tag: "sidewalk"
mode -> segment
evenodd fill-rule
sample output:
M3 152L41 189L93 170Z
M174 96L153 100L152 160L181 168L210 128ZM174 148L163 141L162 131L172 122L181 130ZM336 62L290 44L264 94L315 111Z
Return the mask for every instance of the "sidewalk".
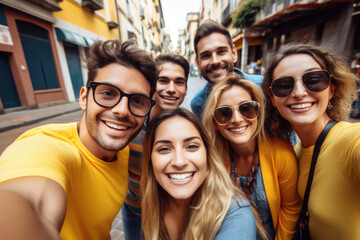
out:
M28 109L10 112L0 115L0 133L16 128L37 122L64 114L80 110L80 106L78 102L74 102L61 104L58 104L50 106L41 107L36 109Z

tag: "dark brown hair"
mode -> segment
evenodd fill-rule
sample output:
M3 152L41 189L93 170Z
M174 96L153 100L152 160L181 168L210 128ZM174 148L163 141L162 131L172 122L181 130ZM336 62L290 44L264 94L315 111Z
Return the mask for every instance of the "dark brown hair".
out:
M213 33L219 33L224 35L225 36L230 47L231 49L233 46L233 44L231 36L228 30L223 26L215 21L211 19L209 19L207 20L197 28L194 39L194 47L196 55L197 56L198 54L197 49L197 45L199 41L203 38L212 34Z
M184 71L185 75L185 79L187 83L189 72L190 66L188 61L182 56L178 54L170 53L165 53L167 54L162 54L157 57L156 56L155 62L158 67L163 64L169 62L176 64L182 67ZM158 69L160 73L160 71L162 70Z
M151 87L150 96L151 98L155 91L156 85L156 81L158 77L158 73L156 65L152 57L145 51L137 47L134 40L129 40L122 43L117 40L108 40L106 41L97 41L91 46L85 60L84 61L88 70L88 78L86 86L89 87L89 82L93 81L95 78L99 69L104 67L112 63L117 63L129 68L131 67L136 69L140 71L148 81Z

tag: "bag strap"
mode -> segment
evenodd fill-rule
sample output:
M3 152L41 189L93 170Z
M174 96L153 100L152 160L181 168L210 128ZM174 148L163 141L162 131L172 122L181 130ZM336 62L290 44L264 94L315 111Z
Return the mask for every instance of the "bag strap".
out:
M312 157L312 160L309 173L306 189L305 194L303 200L302 208L300 213L299 220L300 224L307 224L302 221L306 221L306 217L308 214L308 201L310 190L312 184L315 167L320 150L323 143L332 127L337 124L337 121L332 120L327 123L325 127L317 139L315 145Z

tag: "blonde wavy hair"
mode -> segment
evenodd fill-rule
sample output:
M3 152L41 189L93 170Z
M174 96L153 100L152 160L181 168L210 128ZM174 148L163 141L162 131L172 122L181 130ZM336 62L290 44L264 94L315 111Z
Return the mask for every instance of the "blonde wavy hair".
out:
M217 123L214 118L214 112L223 93L225 91L235 86L239 86L248 92L251 96L251 100L255 101L259 103L259 112L257 120L257 128L255 132L252 137L252 139L256 138L262 141L267 140L265 133L264 127L265 115L264 111L265 107L265 100L264 95L260 87L253 83L245 79L241 79L239 75L232 73L222 80L215 85L212 90L209 96L204 109L203 118L203 124L213 143L216 147L219 152L223 157L226 168L229 169L230 167L230 149L228 140L221 135L220 131L216 130Z
M223 164L220 156L215 149L212 144L207 133L196 116L186 109L180 108L170 110L165 110L160 113L149 123L145 138L144 147L144 153L142 161L142 171L140 184L142 197L142 227L145 239L148 240L169 239L163 220L163 216L168 206L169 195L157 182L154 174L151 157L156 131L160 123L167 119L175 117L181 117L191 122L199 132L206 149L208 172L203 183L195 193L190 203L187 215L187 221L184 226L180 239L192 240L199 239L214 239L229 208L234 199L246 199L245 194L233 185L229 176ZM256 220L257 224L263 232L265 237L265 231L261 226L259 218L255 210L252 207Z
M358 80L350 70L345 60L340 58L340 54L335 54L332 49L324 45L320 46L310 43L305 44L301 43L291 43L281 47L273 56L267 69L264 75L264 79L262 84L262 88L266 96L266 101L268 104L266 105L265 114L267 120L265 124L266 133L270 136L282 138L288 140L292 132L292 128L289 122L280 115L275 107L271 103L272 92L270 91L270 87L273 80L273 74L274 70L277 66L285 57L296 54L306 54L312 57L320 66L323 70L327 70L332 75L331 80L331 84L335 86L335 93L330 101L332 108L325 111L331 119L338 121L347 120L351 109L352 102L357 98L356 83Z

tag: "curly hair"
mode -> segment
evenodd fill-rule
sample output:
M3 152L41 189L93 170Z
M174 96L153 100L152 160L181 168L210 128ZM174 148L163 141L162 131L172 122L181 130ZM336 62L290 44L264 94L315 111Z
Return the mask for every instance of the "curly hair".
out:
M156 131L158 127L164 120L176 117L181 117L192 123L199 132L206 150L208 171L204 181L194 195L190 203L187 215L187 221L181 234L181 239L214 239L231 204L234 199L245 199L244 193L232 184L231 180L223 164L220 156L213 146L209 137L204 128L196 116L189 111L183 108L179 108L171 110L165 110L160 113L150 122L146 133L144 145L144 153L142 161L141 187L142 201L142 226L145 238L150 240L161 239L169 239L163 222L162 217L167 207L169 196L167 192L158 184L154 175L151 156ZM261 224L256 211L252 208L257 224L261 229Z
M228 140L223 137L220 132L216 130L216 124L214 117L214 112L217 106L221 96L223 92L235 86L238 86L246 90L250 95L252 100L257 102L260 104L259 109L259 114L257 120L257 128L251 139L258 138L262 141L267 139L265 134L264 125L265 113L264 115L265 107L265 100L264 95L260 87L253 83L247 80L243 79L242 80L238 74L230 74L225 78L217 84L215 85L210 94L204 109L203 120L204 126L213 142L214 146L217 146L218 151L223 157L225 166L228 168L230 167L230 153L229 144Z
M320 66L323 70L327 70L332 75L331 80L331 84L335 86L335 93L330 101L332 108L325 111L331 119L338 121L346 120L348 118L352 102L357 98L356 91L356 85L357 79L351 72L344 59L341 59L331 48L324 46L317 46L314 44L291 43L281 47L273 56L264 75L264 79L262 83L262 88L265 94L266 101L265 116L266 120L265 125L265 130L268 136L277 137L289 140L292 132L292 128L289 122L281 116L271 102L272 92L270 91L270 87L273 80L273 74L274 70L285 57L296 54L306 54L312 57Z
M89 87L89 83L94 80L96 76L99 69L104 67L112 63L117 63L126 67L131 67L136 69L140 71L148 81L151 87L150 98L154 94L156 86L156 82L158 77L158 71L155 63L151 55L137 47L135 40L129 40L122 43L117 40L109 40L105 41L97 41L93 43L84 59L88 72L88 77L86 86Z

